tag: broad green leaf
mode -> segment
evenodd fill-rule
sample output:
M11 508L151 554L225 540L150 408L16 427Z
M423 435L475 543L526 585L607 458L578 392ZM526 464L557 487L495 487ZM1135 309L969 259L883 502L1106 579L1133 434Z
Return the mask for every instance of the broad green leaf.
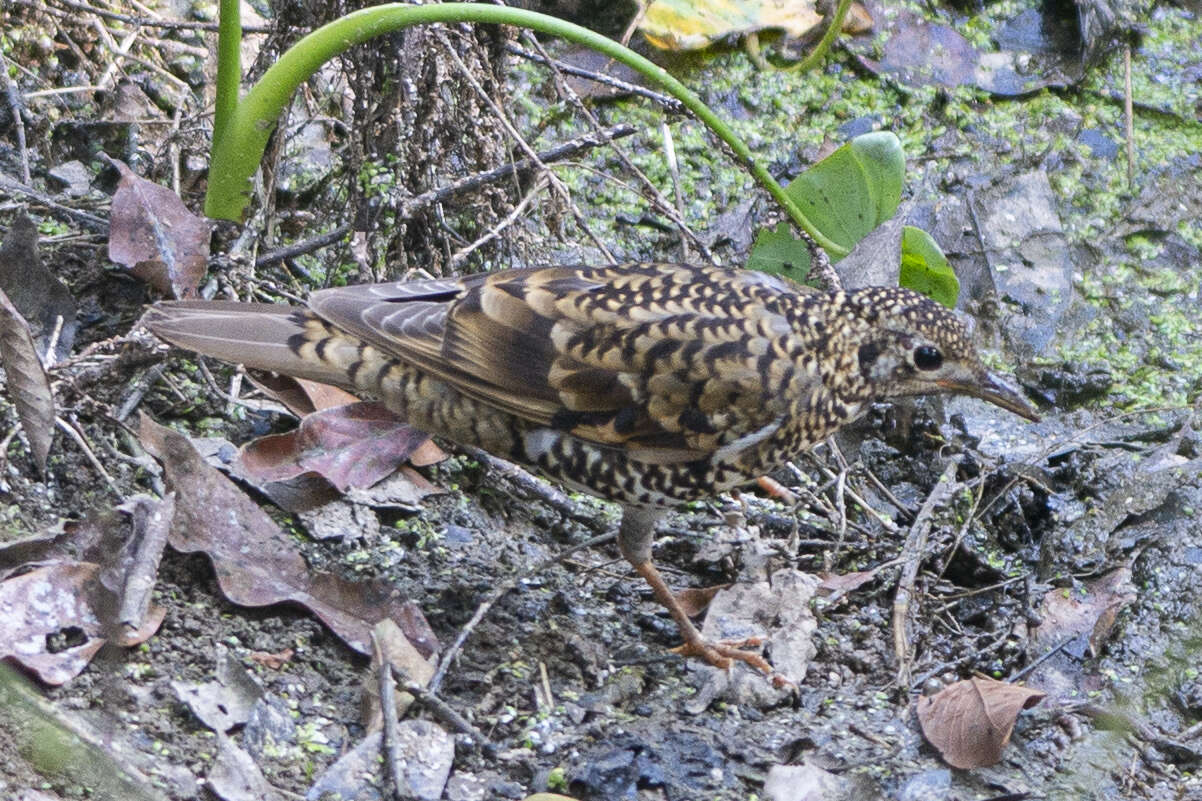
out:
M856 243L882 222L892 217L900 201L905 169L905 160L900 141L891 132L879 131L856 137L798 176L784 190L796 202L817 229L850 252Z
M910 226L903 228L900 284L926 295L948 307L954 307L959 293L959 282L941 249L932 237L924 230Z
M793 235L788 222L781 222L774 228L764 228L758 232L746 264L746 268L762 272L782 275L800 283L804 283L809 273L810 255L807 247L803 241Z
M863 237L894 214L899 204L904 177L905 161L900 142L891 132L873 132L855 138L795 178L785 189L819 231L850 252ZM747 268L780 274L802 281L808 271L809 254L804 242L792 235L787 224L782 223L772 230L766 229L760 231L750 253ZM832 260L837 261L840 256L831 253Z

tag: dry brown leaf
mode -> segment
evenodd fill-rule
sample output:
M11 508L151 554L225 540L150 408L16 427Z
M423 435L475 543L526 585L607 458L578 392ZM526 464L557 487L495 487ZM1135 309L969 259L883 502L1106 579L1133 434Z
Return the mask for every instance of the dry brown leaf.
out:
M289 648L277 653L271 653L259 651L252 651L247 655L251 660L259 664L274 670L278 670L290 662L294 654L294 650Z
M441 462L448 458L447 453L434 443L432 439L428 438L415 448L409 457L409 463L415 467L423 467ZM427 483L431 489L437 489L434 485Z
M1039 611L1041 623L1035 631L1035 639L1044 647L1052 647L1065 638L1087 635L1091 653L1096 655L1107 638L1120 611L1135 600L1136 590L1131 581L1131 569L1123 566L1091 582L1085 582L1082 593L1071 589L1055 588L1046 593Z
M187 553L203 552L210 558L223 593L234 603L255 607L290 601L306 606L353 649L369 655L371 629L377 621L387 618L394 620L418 650L428 656L436 651L439 643L416 605L397 596L394 586L385 581L350 581L329 573L311 572L289 537L259 507L220 472L207 464L184 435L161 426L143 415L139 435L142 445L163 464L165 482L178 496L170 543L174 549Z
M14 217L0 249L0 290L6 293L12 304L27 322L38 352L44 363L51 365L66 358L71 352L77 328L77 304L67 285L44 265L38 250L38 232L35 223L23 212ZM49 351L53 342L53 353Z
M359 402L359 398L342 389L327 384L265 371L252 370L247 372L247 376L252 383L269 396L281 403L299 418L321 410Z
M948 764L961 769L970 769L992 765L999 761L1012 733L1018 714L1042 700L1046 694L1042 691L985 678L974 678L953 684L933 695L918 698L917 715L924 735Z
M39 469L44 473L52 439L56 415L54 401L48 377L38 357L28 325L4 292L0 289L0 364L5 370L7 391L17 411L20 422L30 444L32 456Z
M377 402L360 402L315 412L305 417L296 430L283 434L261 437L245 445L240 452L240 473L255 482L271 482L289 480L310 472L321 475L342 493L353 487L369 487L386 477L407 461L420 443L428 439L427 435L402 422L399 417Z
M731 586L731 584L724 584L701 588L686 588L675 593L676 601L689 617L695 617L703 613L718 592Z
M175 298L195 296L197 288L206 271L209 249L210 226L206 220L189 212L177 195L169 189L140 177L120 160L108 159L121 175L111 206L109 244L109 259L125 266L135 275L165 294Z
M82 671L106 641L100 606L107 605L104 595L96 592L100 565L90 562L68 561L41 567L0 583L0 609L7 610L0 618L0 659L11 658L33 672L45 683L55 685L63 684ZM129 639L140 642L149 637L163 620L161 608L151 615L141 630L130 635Z

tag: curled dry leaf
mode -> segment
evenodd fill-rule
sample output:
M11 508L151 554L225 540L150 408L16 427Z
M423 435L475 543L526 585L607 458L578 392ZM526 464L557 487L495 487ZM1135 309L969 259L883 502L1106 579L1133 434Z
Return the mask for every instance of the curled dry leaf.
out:
M38 252L38 232L35 223L23 212L14 217L0 249L0 288L27 322L39 354L46 365L51 365L65 359L71 352L77 328L77 304L69 289L61 279L46 267Z
M719 40L771 29L779 29L792 38L802 37L824 19L815 9L815 4L806 0L787 2L779 0L656 0L648 6L638 27L653 45L666 50L685 51L703 48Z
M223 593L234 603L255 607L290 601L307 607L354 650L369 654L371 626L385 617L394 620L417 649L426 657L438 650L438 641L416 605L399 597L393 587L386 581L350 581L334 574L311 571L289 537L270 517L218 470L208 465L184 435L161 426L143 415L138 436L146 450L163 464L165 484L177 494L176 513L168 539L173 548L185 553L203 552L210 558Z
M195 296L198 285L205 273L209 252L210 227L207 221L189 212L179 197L169 189L140 177L119 160L108 159L121 175L111 206L109 245L109 259L125 266L135 275L165 294L175 298Z
M421 443L429 438L426 434L411 427L379 403L362 402L318 411L305 417L296 430L283 434L261 437L245 445L240 454L240 473L255 482L284 481L311 472L319 474L343 493L352 487L369 487L386 477L407 461Z
M359 398L340 388L311 380L258 370L247 370L247 377L257 387L275 400L281 403L299 419L320 410L359 402Z
M936 694L919 698L917 705L917 714L924 736L938 750L945 761L956 768L969 769L992 765L999 761L1012 733L1018 714L1024 709L1032 707L1046 696L1042 691L985 678L973 678L950 685Z
M40 470L44 472L51 444L56 414L53 396L48 377L38 357L28 325L4 292L0 289L0 362L6 373L6 386L30 445L34 460Z

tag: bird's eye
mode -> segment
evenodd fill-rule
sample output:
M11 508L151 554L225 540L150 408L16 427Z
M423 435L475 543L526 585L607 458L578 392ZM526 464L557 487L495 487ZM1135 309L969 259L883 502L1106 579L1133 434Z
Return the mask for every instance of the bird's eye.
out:
M922 346L915 349L913 356L915 366L922 370L934 370L940 368L943 362L943 357L940 351L936 348L932 346Z

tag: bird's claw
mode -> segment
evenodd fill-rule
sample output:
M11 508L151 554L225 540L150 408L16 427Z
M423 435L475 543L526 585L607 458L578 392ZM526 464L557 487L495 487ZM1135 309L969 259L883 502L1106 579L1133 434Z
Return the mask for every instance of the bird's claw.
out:
M762 637L754 636L742 640L713 642L703 639L687 642L670 650L674 653L686 658L698 658L713 666L725 671L730 669L735 661L740 661L763 673L777 689L796 689L796 684L784 676L776 672L768 661L759 652L742 649L752 647L759 647L765 643Z

